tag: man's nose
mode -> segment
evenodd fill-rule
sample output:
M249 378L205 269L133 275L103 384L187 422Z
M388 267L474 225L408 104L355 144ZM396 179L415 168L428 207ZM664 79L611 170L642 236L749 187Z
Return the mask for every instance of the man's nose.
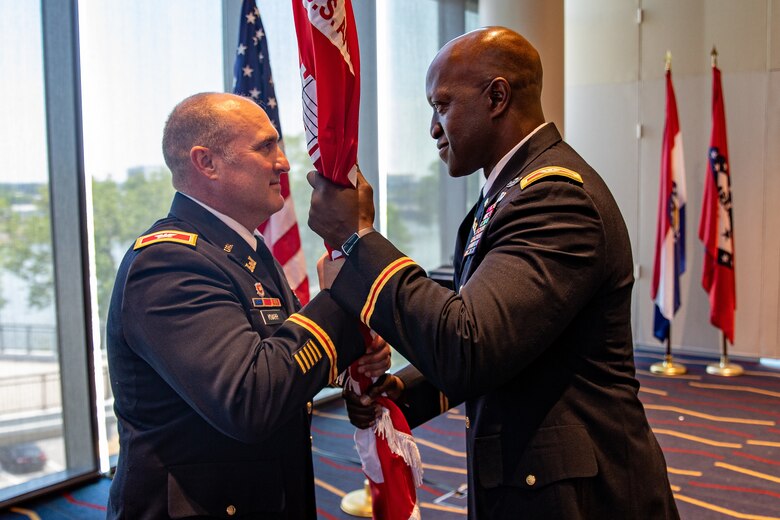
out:
M434 118L431 122L430 130L430 134L433 139L438 139L442 135L443 131L440 123Z

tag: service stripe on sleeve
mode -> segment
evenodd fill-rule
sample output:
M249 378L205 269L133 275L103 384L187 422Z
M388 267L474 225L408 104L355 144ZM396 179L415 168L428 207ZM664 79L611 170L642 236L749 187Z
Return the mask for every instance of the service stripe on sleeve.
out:
M373 313L379 294L391 277L403 268L415 263L408 257L401 257L391 263L380 273L371 286L368 297L361 311L361 320L364 324L369 325L369 321Z
M304 374L306 374L309 368L305 366L301 356L297 354L293 356L295 360L298 364Z
M338 375L337 356L335 346L327 333L318 325L310 319L298 313L294 313L287 319L307 330L318 342L321 345L330 361L330 368L329 383L334 382Z

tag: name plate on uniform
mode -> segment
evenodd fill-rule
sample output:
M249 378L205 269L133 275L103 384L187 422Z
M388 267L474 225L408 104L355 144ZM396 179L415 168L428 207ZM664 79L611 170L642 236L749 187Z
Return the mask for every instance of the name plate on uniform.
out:
M262 317L265 324L270 325L281 324L286 318L282 310L261 310L260 313Z

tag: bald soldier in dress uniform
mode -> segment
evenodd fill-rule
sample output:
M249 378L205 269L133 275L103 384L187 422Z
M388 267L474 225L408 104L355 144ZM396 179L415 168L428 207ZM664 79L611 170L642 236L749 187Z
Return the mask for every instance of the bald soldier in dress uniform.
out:
M615 201L600 176L563 140L553 124L545 122L541 106L542 67L538 53L522 36L506 28L488 27L457 38L442 47L427 72L426 93L433 110L430 132L452 177L461 177L482 169L487 179L480 200L464 219L458 233L454 258L455 292L438 285L374 229L370 186L361 177L357 190L343 190L312 172L308 178L314 187L309 225L329 243L345 243L347 260L327 263L326 279L335 278L329 293L340 305L384 337L419 370L389 377L369 395L386 392L400 404L413 427L465 400L468 480L468 513L470 519L678 519L662 454L637 396L630 316L633 265L628 233ZM353 423L364 428L374 420L376 409L358 405L352 395L348 405Z
M168 216L155 223L127 252L118 271L108 317L108 360L119 430L120 453L108 503L108 518L134 520L175 518L316 519L310 432L311 398L365 350L356 319L348 316L323 290L302 310L279 265L253 230L283 205L278 178L289 171L289 164L278 144L278 133L263 110L252 101L230 94L199 94L183 100L171 113L164 130L163 151L177 190ZM389 348L383 347L360 361L375 376L389 368Z

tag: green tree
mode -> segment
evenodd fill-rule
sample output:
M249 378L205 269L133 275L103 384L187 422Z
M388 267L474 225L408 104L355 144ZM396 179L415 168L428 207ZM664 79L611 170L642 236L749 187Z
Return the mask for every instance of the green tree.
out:
M387 207L387 231L388 237L398 249L409 254L411 245L411 234L400 213L396 205L388 202Z
M157 220L167 215L174 192L171 183L171 175L167 169L161 167L152 171L130 175L124 183L118 183L110 178L103 180L92 179L95 258L99 314L102 324L105 321L118 265L129 246Z
M301 233L301 238L310 278L316 279L316 270L315 263L325 250L321 239L309 229L307 224L311 193L311 188L305 178L306 174L314 168L311 161L306 148L304 134L284 136L285 152L291 167L290 180L291 192L295 205L295 211ZM410 233L407 226L394 205L388 203L387 214L387 225L388 233L398 248L403 250L408 248L410 241Z
M43 308L51 304L53 296L52 252L50 222L49 185L41 184L34 187L34 195L14 201L20 204L32 204L33 208L25 213L13 211L7 224L9 242L5 267L28 284L28 304L35 308Z
M100 322L105 321L118 263L129 246L157 219L166 216L174 192L170 182L170 174L164 167L153 171L129 176L125 182L119 183L110 178L103 180L92 179L92 188L95 259ZM9 269L28 284L28 306L35 308L43 308L51 304L53 297L53 270L48 185L39 185L37 195L32 201L36 209L22 216L11 214L5 225L5 229L0 228L0 244L7 253L1 257L3 268ZM4 209L0 201L0 215Z
M13 217L11 206L10 193L5 185L0 188L0 270L8 269L11 243L11 224ZM3 292L2 277L0 277L0 310L7 304L7 300L3 296Z

